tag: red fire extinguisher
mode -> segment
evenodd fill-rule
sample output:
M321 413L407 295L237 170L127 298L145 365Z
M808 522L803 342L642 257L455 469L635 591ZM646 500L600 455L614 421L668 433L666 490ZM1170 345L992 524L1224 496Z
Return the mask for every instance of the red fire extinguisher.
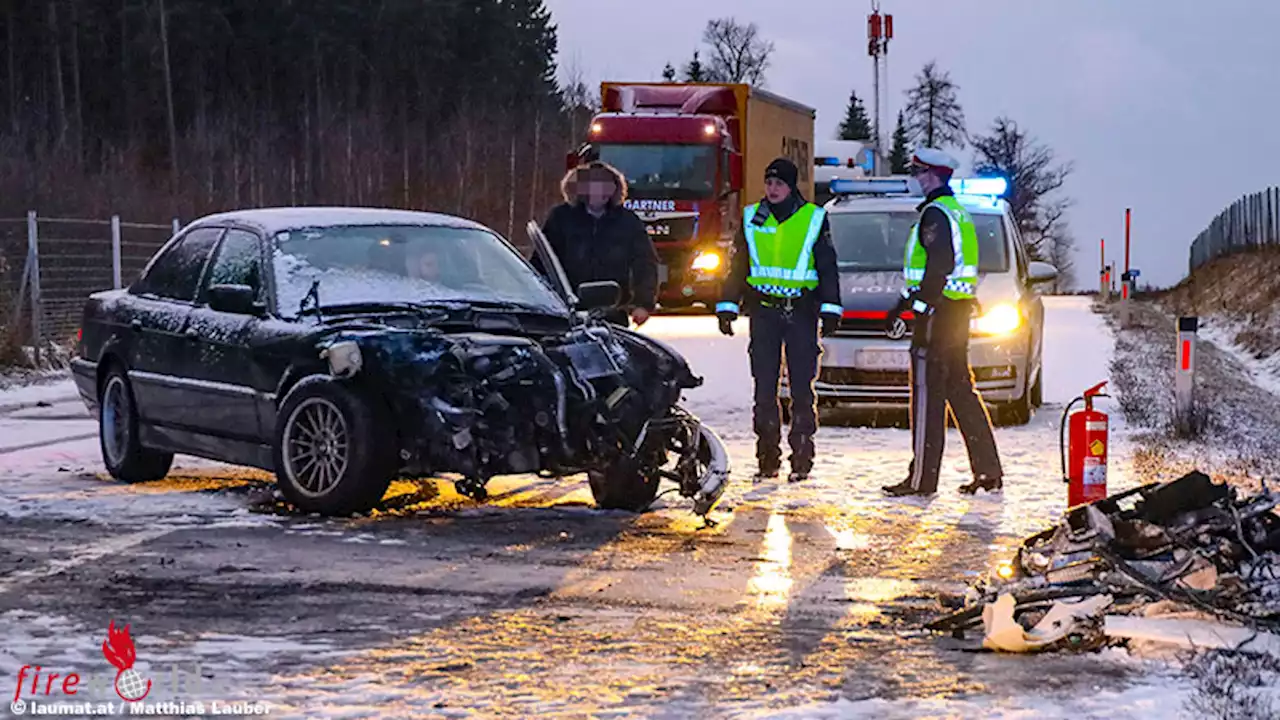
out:
M1103 500L1107 495L1106 483L1108 444L1108 414L1094 408L1094 399L1111 396L1101 393L1105 381L1085 391L1083 395L1072 400L1064 411L1060 431L1060 448L1062 459L1063 480L1068 484L1068 508ZM1083 410L1071 414L1072 407L1083 400ZM1069 429L1069 442L1063 437Z

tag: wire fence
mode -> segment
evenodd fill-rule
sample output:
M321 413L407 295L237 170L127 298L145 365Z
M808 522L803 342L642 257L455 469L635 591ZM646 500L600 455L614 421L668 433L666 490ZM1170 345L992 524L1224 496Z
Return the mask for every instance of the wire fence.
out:
M1263 191L1242 197L1219 214L1193 242L1190 251L1189 269L1193 271L1206 263L1223 256L1268 245L1280 245L1280 188L1273 187Z
M126 287L138 276L150 258L178 229L180 224L176 217L168 224L122 222L117 215L107 219L63 218L43 218L32 210L25 219L0 218L0 328L0 337L10 348L30 346L34 354L33 360L38 366L41 346L51 343L61 344L71 339L79 326L85 301L90 294L107 289Z

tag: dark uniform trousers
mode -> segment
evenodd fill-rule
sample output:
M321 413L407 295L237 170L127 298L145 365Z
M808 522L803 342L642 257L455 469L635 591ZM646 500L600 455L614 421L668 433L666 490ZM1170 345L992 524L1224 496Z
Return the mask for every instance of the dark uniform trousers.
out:
M763 464L776 464L780 459L781 419L778 395L782 360L786 359L792 416L788 440L792 451L791 470L807 473L811 471L814 454L813 436L817 429L816 395L814 387L822 351L819 338L819 313L816 301L810 293L793 301L791 310L784 309L785 300L768 301L769 305L758 304L751 310L749 352L754 385L753 425L757 438L757 459Z
M913 490L936 493L946 437L946 413L949 405L964 439L975 478L1002 479L1002 470L989 415L975 388L968 357L969 343L969 326L974 305L972 301L960 301L943 298L938 303L933 314L916 320L912 340L910 373L911 383L911 423L914 455L908 480Z

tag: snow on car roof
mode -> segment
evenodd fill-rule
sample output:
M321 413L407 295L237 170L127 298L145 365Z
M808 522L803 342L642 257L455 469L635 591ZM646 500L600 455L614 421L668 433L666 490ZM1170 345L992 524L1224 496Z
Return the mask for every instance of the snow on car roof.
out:
M411 225L461 228L493 232L489 227L457 216L438 213L365 207L311 207L307 206L251 209L212 214L198 219L191 224L227 223L232 222L252 226L270 235L283 231L314 227L328 227L358 225Z
M825 207L831 213L869 212L882 212L905 211L916 212L916 207L923 201L923 197L912 195L898 195L896 196L855 196L839 198L830 202ZM985 197L958 195L956 197L966 209L975 214L1005 214L1008 210L1007 202L997 201Z

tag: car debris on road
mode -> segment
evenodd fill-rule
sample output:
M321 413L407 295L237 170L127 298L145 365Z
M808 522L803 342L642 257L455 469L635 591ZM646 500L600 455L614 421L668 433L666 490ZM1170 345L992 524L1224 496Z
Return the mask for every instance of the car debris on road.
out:
M1008 652L1083 651L1140 638L1233 648L1247 643L1251 650L1280 654L1280 517L1276 513L1280 495L1263 486L1261 493L1245 496L1197 471L1170 482L1148 484L1068 511L1060 524L1026 539L1012 560L973 584L962 598L943 598L953 611L928 623L925 628L967 641L966 633L980 630L984 649ZM1192 621L1153 618L1172 611L1198 616Z

